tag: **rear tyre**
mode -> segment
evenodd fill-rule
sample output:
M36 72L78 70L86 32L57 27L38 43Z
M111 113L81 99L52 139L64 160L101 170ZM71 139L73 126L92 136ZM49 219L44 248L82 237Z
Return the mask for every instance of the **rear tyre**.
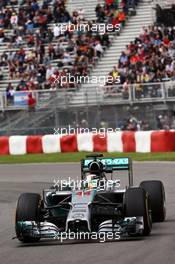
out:
M24 221L34 221L39 222L40 218L40 211L41 197L39 194L35 193L25 193L21 194L18 200L16 210L16 235L17 237L20 241L28 243L29 242L37 242L41 239L39 238L34 238L23 234L22 230L19 224L17 224L17 222Z
M126 190L125 195L125 216L127 217L142 216L143 218L144 226L143 235L147 236L148 235L149 235L151 231L152 225L150 206L150 199L147 193L141 188L137 187L133 187Z
M144 189L145 191L149 193L151 200L152 219L153 222L162 222L165 220L166 216L166 212L165 197L165 192L163 184L161 181L153 180L151 181L145 181L141 182L140 187Z

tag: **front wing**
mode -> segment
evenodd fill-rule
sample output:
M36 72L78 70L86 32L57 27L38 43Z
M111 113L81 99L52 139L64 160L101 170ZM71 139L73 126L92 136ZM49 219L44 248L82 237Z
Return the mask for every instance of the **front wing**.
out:
M98 228L97 232L69 232L69 230L66 232L60 229L55 225L51 223L45 221L45 222L36 223L35 221L20 221L16 223L16 228L19 230L18 235L18 239L23 239L24 237L31 238L38 238L58 240L62 242L66 240L90 240L95 239L100 240L105 237L105 241L112 240L119 240L125 237L143 235L144 226L143 217L128 217L123 220L115 222L113 220L109 220L101 223Z

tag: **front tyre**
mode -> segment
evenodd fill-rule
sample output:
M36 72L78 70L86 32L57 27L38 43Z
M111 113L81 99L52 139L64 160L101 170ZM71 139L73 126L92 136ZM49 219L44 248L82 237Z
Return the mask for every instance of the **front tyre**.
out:
M151 200L152 219L153 222L162 222L165 220L166 216L166 212L165 197L165 192L164 187L162 182L157 180L152 180L150 181L145 181L141 182L140 187L144 189L145 191L149 193Z
M148 235L150 234L152 227L152 221L150 211L151 213L150 206L150 199L148 194L142 188L138 187L134 187L126 190L125 195L125 216L128 217L133 217L142 216L143 218L144 226L143 235L147 236Z
M23 234L22 230L19 223L17 222L28 221L34 221L39 222L40 217L40 213L41 197L39 194L35 193L22 193L19 198L17 203L16 212L15 227L16 225L16 235L19 240L23 242L38 242L40 238L29 237L31 236Z

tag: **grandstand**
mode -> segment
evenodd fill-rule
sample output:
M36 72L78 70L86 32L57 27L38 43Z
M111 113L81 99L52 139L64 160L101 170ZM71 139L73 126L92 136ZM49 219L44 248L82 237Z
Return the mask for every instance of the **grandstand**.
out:
M175 54L175 48L174 44L175 34L173 30L157 24L155 9L157 2L145 0L71 0L67 1L63 0L7 0L1 2L0 9L0 105L1 113L0 117L1 123L0 131L1 135L20 134L39 134L53 133L53 127L65 127L69 125L73 127L110 127L133 130L164 129L174 128L175 72L174 58ZM104 27L93 32L92 25L119 25L118 30L108 30L104 35ZM167 1L161 1L162 8L169 8L171 3ZM81 25L89 26L83 31ZM111 81L106 81L109 77Z

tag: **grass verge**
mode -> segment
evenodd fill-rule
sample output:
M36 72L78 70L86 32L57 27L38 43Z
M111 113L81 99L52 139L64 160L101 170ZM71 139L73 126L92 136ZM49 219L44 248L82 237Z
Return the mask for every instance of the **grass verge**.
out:
M91 153L83 152L78 152L76 153L64 153L44 154L36 154L20 155L16 155L12 156L8 155L2 156L4 155L0 155L0 164L15 164L36 163L40 163L71 162L78 162L88 154L90 154ZM103 153L105 157L130 157L134 160L139 161L175 161L175 152L168 152L164 153Z

